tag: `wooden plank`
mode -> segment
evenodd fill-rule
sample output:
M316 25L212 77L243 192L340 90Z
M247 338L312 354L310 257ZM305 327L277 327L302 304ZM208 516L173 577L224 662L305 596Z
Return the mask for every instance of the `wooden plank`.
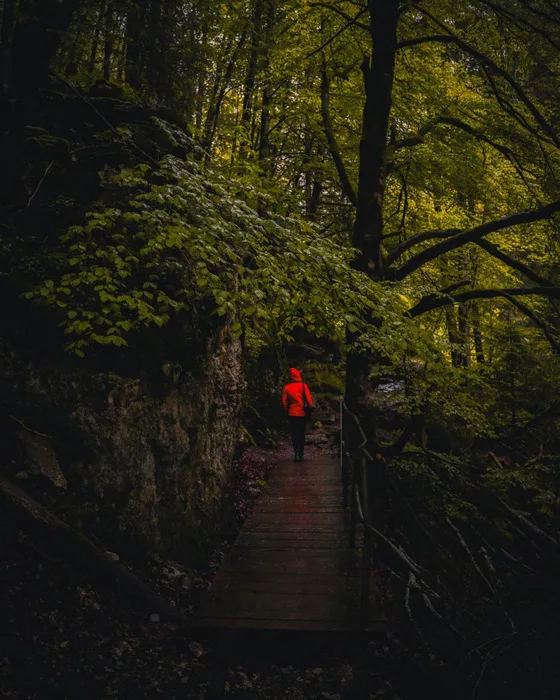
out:
M238 587L247 592L267 593L269 595L280 593L295 595L310 593L337 595L346 590L350 590L354 596L358 593L358 587L353 580L344 578L336 581L330 577L320 578L308 576L294 584L293 576L288 579L280 579L276 576L267 576L262 574L255 579L248 575L234 579L227 577L216 580L211 589L216 592L234 590Z
M236 545L236 549L277 549L281 550L292 549L300 549L307 550L312 546L317 549L343 549L346 545L347 541L347 537L331 533L332 537L325 536L325 533L319 533L315 539L309 539L308 533L293 533L289 536L285 533L267 533L245 533ZM360 544L360 540L357 537L357 543Z
M315 539L309 539L309 537L289 537L284 533L264 533L267 534L277 534L282 536L274 537L262 537L262 535L257 535L253 537L254 533L245 533L239 540L236 545L236 549L277 549L281 550L294 549L302 549L307 550L312 546L316 549L339 549L345 544L345 540L338 537Z
M337 534L341 532L341 529L336 522L327 523L319 522L299 522L282 523L282 527L281 531L285 533L299 533L311 535L314 533L326 533ZM242 532L252 532L256 533L267 532L279 532L278 519L266 521L247 520Z
M308 632L333 632L342 633L346 632L357 633L361 630L359 623L348 620L339 620L335 621L329 620L321 621L301 620L253 619L249 621L242 619L219 617L201 617L194 620L193 626L207 631L211 629L221 630L222 635L226 630L243 630L266 631L273 630L277 631ZM372 621L368 627L376 622Z
M260 619L305 620L323 621L328 620L344 620L350 617L352 610L352 596L348 597L343 590L337 590L337 595L311 592L301 592L296 596L290 592L284 593L276 592L273 596L268 592L226 590L215 593L209 597L205 612L206 616L211 617L214 610L217 616L245 620ZM358 612L354 608L353 612L356 616Z
M283 524L313 525L330 525L339 531L343 529L342 514L337 512L305 512L301 513L289 513L281 518ZM254 513L248 522L255 523L265 523L278 524L279 520L278 513L269 513L264 511Z

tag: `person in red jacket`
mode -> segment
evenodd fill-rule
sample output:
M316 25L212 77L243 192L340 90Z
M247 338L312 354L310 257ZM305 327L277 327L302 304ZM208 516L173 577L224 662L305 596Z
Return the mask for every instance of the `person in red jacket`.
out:
M282 405L287 414L290 425L294 450L294 460L299 462L303 460L305 440L305 432L307 423L309 419L310 411L313 407L313 400L307 384L303 383L300 372L294 368L289 369L290 382L284 386L282 397Z

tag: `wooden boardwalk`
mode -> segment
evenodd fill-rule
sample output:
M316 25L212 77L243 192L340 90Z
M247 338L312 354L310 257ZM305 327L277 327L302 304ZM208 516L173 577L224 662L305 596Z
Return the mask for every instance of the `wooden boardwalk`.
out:
M342 505L342 491L338 461L313 450L306 461L297 464L284 458L274 469L263 492L246 522L223 567L216 575L213 583L202 602L194 625L206 629L338 631L347 632L359 630L360 550L349 550L345 511ZM376 611L372 609L370 619L376 621Z

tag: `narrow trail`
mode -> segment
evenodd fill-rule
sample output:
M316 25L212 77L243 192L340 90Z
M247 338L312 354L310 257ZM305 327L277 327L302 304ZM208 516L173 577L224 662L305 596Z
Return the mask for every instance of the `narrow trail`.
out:
M217 575L196 616L195 624L202 629L233 630L360 632L359 605L361 562L358 549L348 549L348 516L342 504L342 489L339 460L316 448L308 450L305 461L296 464L290 457L283 456L279 459L224 565ZM369 619L373 623L380 621L380 615L372 604Z

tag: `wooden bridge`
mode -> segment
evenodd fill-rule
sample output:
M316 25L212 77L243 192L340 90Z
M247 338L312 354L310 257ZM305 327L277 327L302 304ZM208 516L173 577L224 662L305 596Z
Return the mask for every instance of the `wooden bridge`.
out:
M349 548L348 515L344 506L339 461L312 449L305 462L297 463L284 459L277 464L223 567L217 574L200 607L195 625L206 630L282 630L350 632L366 628L378 628L381 621L375 606L367 604L367 614L360 614L360 591L363 586L361 547Z

